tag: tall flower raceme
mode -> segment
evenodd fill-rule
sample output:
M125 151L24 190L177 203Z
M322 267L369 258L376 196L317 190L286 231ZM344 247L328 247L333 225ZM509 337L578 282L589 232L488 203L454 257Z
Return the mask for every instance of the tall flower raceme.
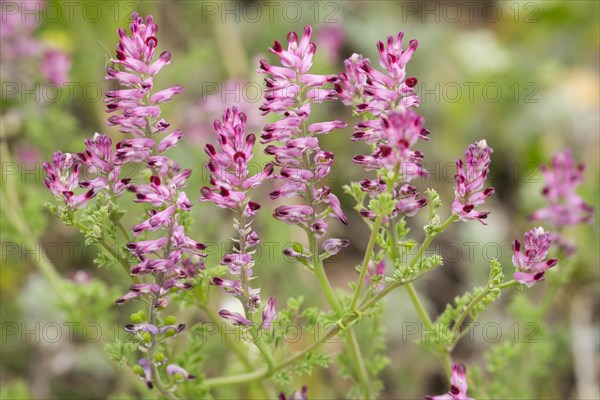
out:
M157 42L155 35L158 29L149 15L145 23L135 12L132 16L131 37L119 28L120 41L117 47L117 55L111 66L107 67L107 78L117 80L127 88L107 92L108 112L121 112L109 118L109 125L121 125L121 132L130 134L113 148L111 139L106 135L97 135L85 141L86 150L76 155L56 152L51 163L43 164L47 175L45 185L73 211L83 208L100 192L104 192L113 201L127 190L135 194L135 202L149 205L148 214L143 220L132 227L133 239L143 235L146 240L128 242L126 248L138 261L129 271L132 276L138 279L116 303L121 304L134 299L143 299L149 306L149 313L141 312L132 315L132 323L125 326L126 330L136 334L141 342L140 350L145 354L135 369L151 389L161 366L167 375L181 375L180 366L168 363L158 343L178 334L185 328L185 324L177 324L173 317L160 318L160 311L168 305L172 294L192 288L188 280L203 264L197 260L204 256L204 245L186 236L182 216L190 211L192 206L183 189L192 170L182 170L177 163L163 154L175 145L182 136L181 130L165 134L169 124L160 117L159 105L183 89L178 86L152 94L152 77L169 61L170 55L166 51L154 62L153 57ZM123 164L144 163L152 174L147 184L132 184L129 178L119 178ZM73 193L78 185L86 191L80 194ZM185 373L185 379L192 379L193 375ZM153 239L146 238L153 233L157 236ZM138 278L149 277L150 282ZM118 70L117 65L122 65L124 70ZM178 381L171 379L173 386ZM85 178L81 173L84 168Z
M182 189L191 173L191 169L181 170L180 165L163 153L175 146L183 135L179 129L167 134L169 123L160 117L161 112L159 104L170 99L184 89L179 85L153 93L153 78L170 60L171 54L164 50L155 61L154 56L158 41L155 35L159 29L150 15L144 21L137 13L133 13L129 36L122 28L118 30L120 38L116 51L116 58L112 60L113 65L107 67L107 79L118 81L124 88L107 92L107 113L120 112L108 119L109 125L119 125L121 132L130 134L131 138L117 144L116 157L119 163L130 162L144 162L152 174L147 184L130 184L127 189L136 195L135 202L148 204L151 208L148 213L148 218L132 227L134 237L151 232L159 233L155 239L129 242L126 247L139 262L131 268L131 276L151 276L154 282L132 284L128 293L117 300L117 304L141 297L146 298L150 306L148 319L126 327L130 332L145 331L143 351L152 364L153 375L160 374L158 367L167 364L163 357L156 357L159 341L164 337L171 337L181 332L186 326L160 317L160 311L169 304L170 294L193 287L187 280L195 273L189 267L190 260L204 257L204 245L186 236L182 218L193 206ZM169 376L183 368L171 363L165 371ZM193 379L193 375L185 373L186 379ZM146 371L143 375L148 379Z
M429 131L423 127L424 119L412 109L419 105L420 100L414 89L418 79L406 76L406 67L418 45L418 40L410 40L407 50L402 48L403 33L401 31L395 40L391 35L387 40L387 44L378 41L379 63L385 72L381 72L373 67L369 59L355 53L345 61L345 71L339 75L339 83L335 86L339 96L346 105L353 106L355 112L363 119L355 125L353 140L364 141L372 146L373 152L369 155L358 155L353 158L354 162L361 165L367 170L377 170L377 177L373 179L366 179L360 182L363 191L374 197L386 191L392 193L397 204L391 216L395 217L399 215L412 216L422 207L427 206L427 199L417 199L419 194L414 186L409 184L414 178L427 176L427 171L422 167L423 153L413 149L419 138L428 140ZM371 220L375 218L374 212L364 210L360 213ZM383 178L389 176L386 171L392 172L393 176L386 182Z
M466 368L463 364L452 363L451 380L451 387L449 392L445 394L436 396L426 396L423 400L474 400L467 396L467 391Z
M268 162L262 171L252 176L249 175L249 163L253 156L253 150L256 139L254 134L245 134L246 115L234 107L224 112L222 120L215 120L214 125L219 148L207 143L205 149L209 159L205 166L210 173L211 187L201 188L201 201L209 201L220 207L229 209L236 213L234 224L238 237L232 253L224 255L221 263L228 266L230 273L239 279L230 280L219 277L213 278L212 284L239 299L243 306L246 316L225 309L219 312L220 316L238 325L249 325L253 322L249 319L260 304L260 289L250 288L250 281L253 275L254 260L253 256L260 241L258 234L251 228L251 219L260 208L260 204L250 200L249 190L258 186L273 174L273 165ZM262 314L262 326L266 328L270 325L275 317L275 299L271 297Z
M301 40L295 32L290 32L287 37L288 45L286 50L277 40L269 50L279 57L282 66L271 65L265 60L261 60L258 72L267 74L271 77L265 79L266 83L265 101L261 107L264 114L274 113L282 116L279 120L265 126L261 135L263 143L279 142L280 145L269 144L264 151L274 157L274 164L280 168L276 176L285 182L280 188L269 195L273 199L298 196L304 200L302 205L281 206L275 209L274 218L288 223L300 225L317 237L323 236L328 228L326 217L333 215L346 225L348 221L342 210L339 199L333 194L328 186L319 185L330 173L334 157L333 152L322 150L319 146L318 136L346 126L345 122L338 120L308 123L311 112L312 105L335 97L336 91L330 86L338 81L337 75L319 75L308 73L317 47L311 40L312 27L306 26Z
M549 205L537 210L530 216L530 220L539 221L548 221L550 225L556 229L571 225L576 225L582 223L591 223L594 211L593 207L588 204L576 193L576 189L583 181L583 173L586 167L582 164L576 164L573 159L570 151L563 151L553 155L551 165L540 167L545 179L545 185L542 192Z
M457 172L455 176L455 199L452 205L452 212L463 221L478 220L482 223L486 224L485 220L489 214L489 211L479 211L474 208L484 203L487 198L494 193L494 188L489 187L484 189L485 182L489 173L490 156L493 151L484 139L470 145L465 152L465 160L456 160Z

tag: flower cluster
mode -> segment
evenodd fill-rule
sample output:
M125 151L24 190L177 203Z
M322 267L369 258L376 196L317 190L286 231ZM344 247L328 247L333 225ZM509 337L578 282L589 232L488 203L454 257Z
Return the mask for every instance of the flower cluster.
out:
M549 205L534 212L530 217L531 220L544 220L549 222L552 226L557 228L570 225L574 225L582 223L591 223L593 211L592 207L583 201L583 200L576 192L576 188L583 180L583 173L585 168L583 164L576 165L569 150L554 154L552 158L552 164L549 166L542 166L541 170L544 176L546 183L542 191L543 194L549 203Z
M544 279L545 271L557 264L557 259L546 259L552 240L552 236L541 227L537 227L525 233L524 253L521 249L521 243L515 239L512 245L513 253L512 262L518 271L514 273L514 279L518 282L526 285L532 287L535 283Z
M134 202L148 204L147 217L132 227L132 238L143 236L145 240L128 242L125 248L139 261L129 269L132 277L151 276L154 282L134 282L126 294L116 300L117 305L140 297L150 304L150 316L138 313L125 329L138 335L143 345L138 348L148 356L139 361L139 374L152 388L152 372L157 373L156 367L166 365L167 360L156 351L156 343L179 333L185 328L185 324L175 324L174 318L159 319L160 310L168 305L172 294L193 287L187 280L203 267L204 245L186 236L183 215L191 210L192 205L183 189L191 173L190 169L182 170L178 164L163 154L181 139L183 133L177 130L158 138L170 125L160 117L159 103L167 100L183 89L178 86L152 94L152 77L170 60L170 54L164 51L156 62L153 57L157 42L155 35L158 29L149 15L144 25L142 18L132 13L131 36L119 28L120 39L113 64L107 67L107 79L114 79L127 88L107 92L108 112L121 112L108 118L108 125L121 125L121 132L131 135L114 146L107 135L95 134L93 138L85 140L86 150L76 155L55 153L52 162L44 164L46 186L72 210L85 207L90 199L101 191L105 192L113 203L126 190L135 194ZM145 184L131 184L129 178L119 179L122 165L144 163L150 172L149 182ZM169 364L165 370L167 374L188 379L194 378L177 365ZM82 179L79 172L83 168L87 169L87 175L92 174L93 179ZM76 185L86 189L85 193L74 195ZM147 239L153 231L159 237ZM117 69L120 64L125 71Z
M340 75L340 83L335 87L344 104L355 106L355 111L364 118L356 125L352 140L360 140L372 145L375 150L369 155L357 155L352 160L367 170L374 170L378 172L378 177L372 180L366 179L360 182L363 191L374 197L385 191L392 193L397 203L392 216L404 215L411 216L427 204L427 199L417 199L418 193L415 187L408 184L415 178L427 176L427 171L422 167L423 153L412 149L419 139L428 140L429 131L423 127L424 119L411 108L419 105L419 98L414 91L417 81L414 77L406 78L406 67L418 45L417 40L411 40L407 49L402 48L403 33L401 31L395 41L390 35L385 46L381 41L377 43L380 65L386 72L381 72L371 66L370 60L355 53L345 61L345 72ZM380 178L386 170L394 172L394 176L391 182L386 182ZM367 218L374 219L374 213L364 209L362 215Z
M178 85L150 94L153 87L153 77L165 66L170 63L171 54L167 51L162 52L157 59L153 60L158 41L155 36L159 28L153 21L152 16L148 16L145 22L137 13L133 13L130 27L131 37L122 28L118 29L120 39L116 51L116 57L110 61L114 64L106 68L106 79L114 80L127 89L113 90L106 92L107 113L121 111L120 115L111 116L108 120L110 126L119 125L120 131L141 138L147 138L168 128L169 124L160 117L160 103L170 100L173 96L182 92L184 88ZM163 145L167 148L172 146L181 136L180 131L174 131ZM152 147L141 146L140 150L148 150ZM150 142L140 142L144 146ZM122 65L122 70L117 67Z
M355 54L345 61L345 72L341 74L339 84L335 86L339 96L346 105L356 105L356 110L359 114L368 112L375 116L388 111L417 106L420 100L414 89L417 83L417 77L406 77L406 66L411 59L418 46L418 41L414 39L410 41L407 49L403 49L402 41L404 35L401 31L396 38L389 36L385 45L381 40L377 44L379 55L379 65L387 71L383 73L372 67L370 60L361 55Z
M484 184L489 172L490 158L490 154L494 151L487 144L486 140L481 140L470 145L465 152L465 161L460 159L456 161L457 168L457 172L455 176L455 199L452 205L452 212L464 221L473 220L478 220L485 225L485 221L490 211L479 211L474 208L484 203L487 198L494 193L494 188L489 187L484 189Z
M277 40L270 51L279 57L283 67L270 65L266 60L261 60L258 72L268 74L270 78L265 78L267 89L261 110L266 114L273 112L282 116L280 120L265 126L261 136L263 144L278 141L283 145L268 145L264 152L274 156L274 164L280 167L277 177L283 180L284 184L277 190L270 194L270 198L301 196L306 204L278 207L274 213L274 218L288 223L301 225L318 237L324 235L328 227L325 217L332 214L346 225L348 221L342 210L339 199L331 192L329 187L317 185L330 173L334 154L319 147L318 135L327 134L336 129L345 127L346 123L340 120L307 124L311 111L312 104L334 98L336 93L334 89L327 86L337 82L338 77L334 75L318 75L308 73L317 47L310 39L312 32L311 26L306 26L301 40L295 32L290 32L287 37L288 45L286 50ZM327 206L323 212L319 212L316 207L321 203Z
M426 396L423 400L474 400L467 396L467 392L466 367L462 364L452 363L451 379L451 386L450 391L446 394L435 396Z
M213 278L212 284L233 295L243 303L246 316L227 310L220 310L220 316L238 325L250 325L251 321L247 318L260 304L259 289L249 288L249 282L252 277L254 263L253 255L260 241L258 234L251 227L251 222L246 222L246 218L253 217L260 208L260 204L250 200L248 193L250 189L258 186L273 174L273 166L269 163L257 174L249 176L248 162L253 158L253 149L256 139L254 134L246 134L245 127L247 119L245 114L240 112L235 108L225 110L222 121L215 120L214 125L219 149L211 144L206 145L205 150L210 160L204 166L210 173L210 182L213 187L202 187L200 201L209 201L222 208L227 208L237 213L234 225L239 237L235 251L224 256L221 264L227 265L231 274L240 278L235 280L229 280L218 277ZM268 327L275 317L275 300L271 297L263 313L263 326Z

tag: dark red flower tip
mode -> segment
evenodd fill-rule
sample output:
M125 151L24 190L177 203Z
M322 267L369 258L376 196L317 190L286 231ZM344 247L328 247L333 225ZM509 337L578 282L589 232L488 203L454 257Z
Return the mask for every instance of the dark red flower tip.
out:
M450 392L451 394L456 396L457 395L460 393L460 389L456 386L455 385L451 385Z
M159 177L156 175L152 175L150 178L150 182L155 185L158 186L162 185L161 184L161 181Z
M248 207L253 211L256 211L261 208L261 205L255 202L251 201L248 203Z
M209 155L215 155L216 153L216 151L213 145L211 144L206 144L205 149Z
M464 210L467 214L468 213L474 209L474 205L473 205L468 204L463 207L463 212Z
M408 87L412 88L416 86L418 82L418 79L415 77L410 77L406 79L405 82Z
M521 246L520 241L515 239L512 244L512 247L514 251L520 251Z
M265 165L264 170L265 174L267 174L269 176L273 174L274 168L274 167L272 163L269 163Z
M282 47L280 43L276 40L274 41L273 50L278 53L282 51Z
M200 189L201 194L206 198L210 198L211 194L212 196L212 191L209 187L205 186Z
M145 41L146 45L150 47L156 47L158 42L158 39L154 36L149 36Z
M544 272L538 272L540 273L536 273L533 278L536 282L537 281L543 280L544 276Z

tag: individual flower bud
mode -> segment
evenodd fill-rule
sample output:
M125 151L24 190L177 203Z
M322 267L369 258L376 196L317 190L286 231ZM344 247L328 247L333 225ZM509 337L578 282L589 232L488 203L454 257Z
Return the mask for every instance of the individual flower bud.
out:
M266 330L269 329L273 321L276 317L277 313L275 308L276 304L276 301L274 297L270 297L267 306L263 309L262 316L263 323L262 324L262 328Z
M172 376L173 376L174 380L176 381L187 380L191 380L195 379L195 376L191 374L181 367L177 365L173 364L169 364L166 368L166 373Z
M340 252L342 248L348 247L350 245L350 241L346 239L343 239L331 238L326 240L325 240L322 245L324 250L331 255L334 255Z

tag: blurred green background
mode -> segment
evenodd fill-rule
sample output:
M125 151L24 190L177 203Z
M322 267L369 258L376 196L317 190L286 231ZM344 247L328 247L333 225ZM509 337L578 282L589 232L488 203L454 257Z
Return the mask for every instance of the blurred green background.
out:
M312 2L74 1L67 5L56 2L36 3L41 17L32 34L36 41L71 54L72 65L63 88L47 84L37 71L38 57L16 61L2 53L2 249L0 276L2 330L0 380L2 398L144 398L148 396L126 369L119 371L102 348L123 333L120 327L135 308L116 308L112 300L125 291L129 280L120 268L98 269L92 263L96 249L85 247L82 236L49 214L42 204L53 199L44 186L40 163L57 151L81 152L83 140L97 132L110 134L116 143L123 135L106 126L102 92L111 86L103 79L106 60L112 55L118 38L116 28L128 26L130 11L153 15L159 27L159 49L173 52L171 63L156 79L155 88L181 84L186 91L162 107L165 118L184 132L184 143L171 153L183 166L195 168L185 192L195 201L207 177L201 168L206 159L202 145L212 140L211 123L228 106L237 105L249 114L251 130L257 133L266 121L258 113L263 77L255 72L260 58L271 58L267 50L275 39L283 42L288 31L312 24L318 49L312 72L329 74L343 71L343 60L356 51L377 62L376 42L404 30L406 39L417 38L420 44L407 73L418 78L422 103L418 111L424 115L432 139L420 146L432 176L415 184L422 190L434 186L448 208L453 195L453 164L471 142L483 138L494 148L491 182L497 193L486 205L492 210L488 225L457 223L431 247L443 255L446 263L417 284L431 313L438 314L453 297L486 280L488 258L499 257L507 275L512 274L510 242L531 227L525 216L544 204L540 165L548 163L553 153L569 147L575 159L586 164L586 182L580 189L581 196L598 210L599 188L599 3L594 1L499 1L495 2L379 1ZM502 330L497 344L479 330L455 352L454 358L466 363L472 373L471 395L485 397L507 392L511 398L592 398L598 395L598 376L589 376L589 366L599 372L599 231L597 222L565 232L577 245L572 278L555 293L544 322L530 319L546 294L547 285L539 284L522 294L514 289L488 310L481 324L496 322ZM403 290L391 295L383 319L391 364L381 373L385 386L381 398L416 398L447 390L442 371L433 355L415 345L418 335L407 336L407 325L418 320ZM360 262L368 234L340 186L365 177L364 171L350 162L352 155L367 151L363 144L349 141L354 121L349 109L333 103L313 106L314 120L345 119L351 127L323 138L321 147L335 152L336 169L328 184L339 194L351 223L346 227L333 223L329 234L350 239L353 245L326 265L334 286L341 289L356 276L353 266ZM284 244L304 238L301 231L272 221L270 215L275 205L267 199L268 187L256 194L264 204L256 224L264 245L256 270L264 296L275 295L283 303L286 297L303 295L308 305L325 305L314 278L300 267L281 258ZM215 263L228 246L230 216L209 204L195 202L193 239L215 244L209 262ZM349 384L338 377L335 366L297 379L294 385L308 384L310 398L335 398ZM538 322L537 341L518 348L503 369L492 351L503 343L514 341L515 329L525 336L524 323ZM217 342L207 344L206 375L220 374L230 356ZM68 293L56 293L41 272L50 264L72 283ZM410 221L416 241L423 237L421 215ZM204 320L201 311L179 311L190 322ZM245 393L226 387L220 398L244 398ZM368 347L369 331L359 328L360 340ZM2 2L3 19L10 10L8 1ZM256 163L266 162L266 156L258 153ZM78 321L70 337L69 323ZM81 271L93 273L91 283ZM125 222L132 224L137 220L127 215ZM491 369L477 369L488 361Z

